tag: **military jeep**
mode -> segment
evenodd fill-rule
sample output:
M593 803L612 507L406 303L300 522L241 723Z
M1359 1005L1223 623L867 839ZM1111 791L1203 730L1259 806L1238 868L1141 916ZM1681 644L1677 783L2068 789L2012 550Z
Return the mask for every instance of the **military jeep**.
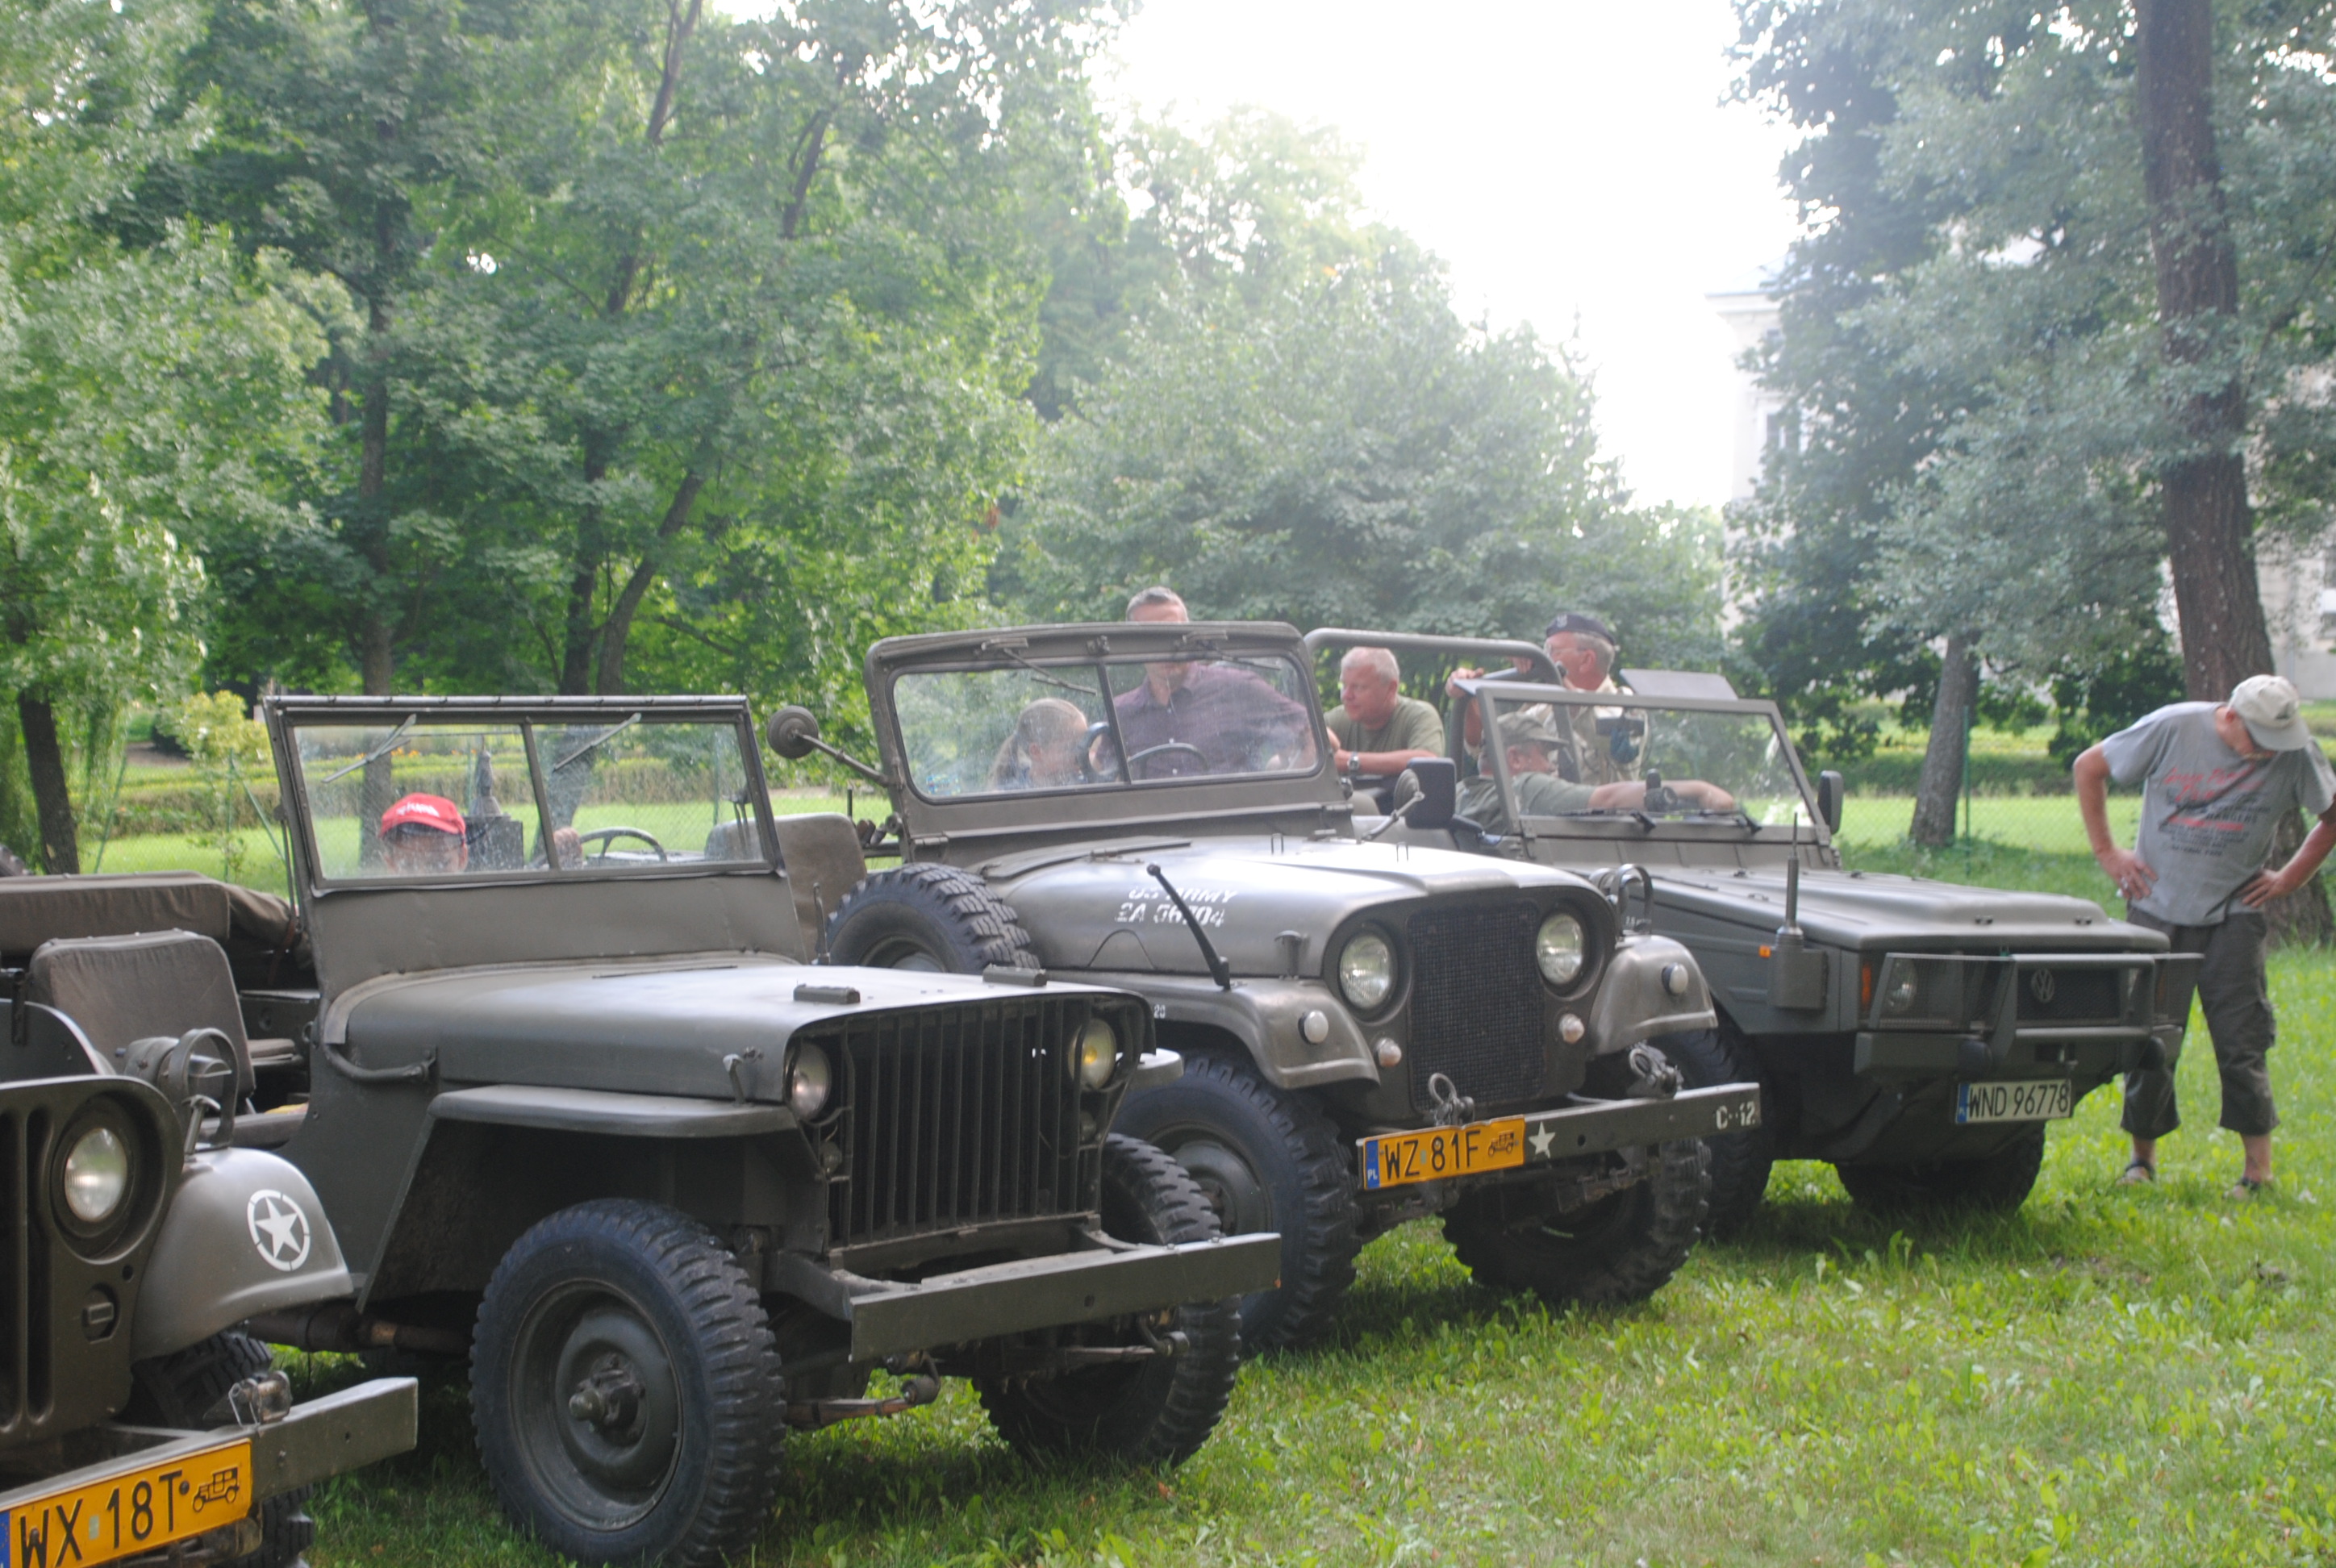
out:
M1709 1026L1713 1014L1694 961L1670 940L1624 934L1613 901L1577 875L1358 839L1297 632L1276 624L1106 624L924 636L879 642L865 663L882 762L852 764L891 792L902 865L827 889L829 961L970 972L996 966L1123 986L1147 998L1162 1039L1187 1059L1183 1078L1132 1094L1119 1125L1177 1156L1232 1233L1280 1232L1280 1285L1242 1303L1245 1344L1301 1345L1329 1327L1361 1242L1406 1219L1436 1214L1478 1279L1561 1302L1634 1300L1658 1289L1686 1259L1703 1222L1707 1182L1698 1137L1758 1119L1749 1084L1684 1091L1650 1037ZM773 745L791 757L826 748L808 711L784 708L772 717Z
M238 1327L257 1313L306 1309L348 1293L351 1282L324 1212L301 1172L276 1154L238 1144L238 1116L257 1087L228 962L213 940L178 927L228 924L229 898L199 878L0 878L0 1203L10 1216L0 1254L0 1563L35 1568L140 1559L280 1565L297 1561L315 1534L303 1504L314 1483L413 1446L417 1404L413 1380L387 1378L297 1404L266 1346Z
M1713 986L1717 1024L1663 1043L1690 1083L1757 1079L1768 1111L1762 1124L1713 1140L1714 1230L1725 1234L1756 1212L1776 1158L1827 1160L1856 1203L1882 1212L2017 1209L2034 1186L2049 1124L2116 1074L2178 1056L2200 959L2080 899L1844 870L1835 844L1844 794L1839 774L1806 774L1773 703L1738 698L1723 677L1690 672L1627 671L1632 691L1585 693L1562 687L1534 645L1327 628L1309 635L1309 648L1381 645L1455 662L1517 662L1483 679L1460 681L1485 734L1522 713L1543 722L1557 774L1578 782L1628 777L1646 786L1634 803L1543 813L1523 808L1506 746L1466 746L1460 704L1447 717L1453 759L1477 778L1462 799L1488 801L1499 834L1467 817L1435 831L1397 823L1387 837L1629 879L1641 923L1692 950ZM1718 785L1731 803L1714 810L1689 781Z
M514 1522L579 1561L706 1564L741 1553L769 1514L784 1430L902 1412L932 1400L943 1376L972 1378L996 1427L1018 1448L1173 1462L1193 1452L1222 1416L1240 1359L1235 1298L1274 1279L1275 1241L1225 1237L1180 1166L1110 1128L1131 1086L1177 1072L1140 998L1097 987L808 966L791 862L821 864L820 825L775 822L745 702L722 698L511 699L275 697L267 704L300 922L248 953L242 1009L282 1078L231 1135L273 1143L314 1187L348 1261L340 1301L264 1314L254 1326L279 1344L467 1357L476 1437L489 1478Z

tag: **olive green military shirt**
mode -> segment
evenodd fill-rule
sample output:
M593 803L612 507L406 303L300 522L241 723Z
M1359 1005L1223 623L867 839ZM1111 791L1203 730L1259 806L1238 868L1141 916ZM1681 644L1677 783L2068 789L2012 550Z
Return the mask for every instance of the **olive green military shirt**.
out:
M1588 810L1594 787L1572 782L1549 773L1517 773L1511 779L1524 815L1556 815ZM1494 780L1488 774L1479 774L1462 784L1455 803L1458 814L1471 820L1488 833L1507 834L1514 827Z
M1349 752L1372 753L1426 750L1442 755L1445 738L1443 722L1436 708L1425 700L1398 696L1394 712L1384 726L1368 730L1341 706L1331 709L1325 722L1339 748Z

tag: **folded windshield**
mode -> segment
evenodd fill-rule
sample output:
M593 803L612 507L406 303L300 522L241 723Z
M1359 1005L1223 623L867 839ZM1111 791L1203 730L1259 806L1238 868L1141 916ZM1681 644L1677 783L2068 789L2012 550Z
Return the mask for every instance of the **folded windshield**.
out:
M417 716L297 723L290 730L319 879L442 880L553 867L564 872L768 861L750 794L739 726L632 715L580 722L433 720Z
M1303 672L1286 657L1257 656L1144 661L1106 659L1072 663L1013 662L1000 668L905 672L895 679L892 696L910 782L919 794L933 801L1007 794L1131 788L1163 781L1314 773L1319 763Z
M1768 713L1677 708L1635 703L1552 702L1482 687L1490 733L1503 739L1498 769L1485 748L1476 755L1477 775L1463 784L1462 812L1484 826L1522 817L1610 815L1732 821L1747 826L1785 826L1815 820L1813 805L1805 798L1786 740Z

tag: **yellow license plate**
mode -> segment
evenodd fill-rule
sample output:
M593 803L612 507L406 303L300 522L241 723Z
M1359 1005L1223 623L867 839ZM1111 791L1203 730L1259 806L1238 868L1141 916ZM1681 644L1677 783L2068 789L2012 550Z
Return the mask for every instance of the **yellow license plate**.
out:
M234 1523L251 1513L251 1453L249 1441L236 1441L27 1502L0 1514L0 1532L5 1532L0 1563L7 1568L62 1568L63 1564L95 1565L149 1552Z
M1523 1165L1525 1153L1525 1118L1514 1117L1454 1126L1362 1139L1359 1148L1364 1184L1368 1190L1438 1180Z

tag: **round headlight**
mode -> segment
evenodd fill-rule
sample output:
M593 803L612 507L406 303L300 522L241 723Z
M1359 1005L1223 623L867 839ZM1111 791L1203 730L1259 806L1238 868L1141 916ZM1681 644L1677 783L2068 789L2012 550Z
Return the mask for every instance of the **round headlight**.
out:
M832 1087L832 1068L825 1051L814 1043L797 1046L788 1059L787 1086L789 1105L798 1117L807 1119L816 1115L826 1104Z
M1338 957L1338 986L1347 1000L1359 1010L1369 1012L1383 1004L1395 988L1396 968L1393 949L1387 939L1375 930L1364 930L1347 941Z
M1885 992L1883 999L1885 1010L1892 1015L1904 1014L1912 1008L1916 999L1917 989L1915 978L1912 972L1905 972Z
M131 1189L131 1164L129 1151L122 1136L112 1127L100 1125L82 1135L68 1152L63 1166L63 1197L67 1207L75 1218L90 1226L103 1224L114 1216Z
M1115 1067L1119 1050L1119 1040L1114 1028L1105 1019L1098 1017L1089 1018L1076 1036L1072 1055L1072 1066L1075 1076L1081 1086L1091 1090L1099 1090L1110 1081Z
M1581 920L1571 913L1560 912L1549 916L1540 925L1535 942L1535 959L1541 973L1552 986L1562 988L1569 985L1581 976L1585 963L1585 934Z

